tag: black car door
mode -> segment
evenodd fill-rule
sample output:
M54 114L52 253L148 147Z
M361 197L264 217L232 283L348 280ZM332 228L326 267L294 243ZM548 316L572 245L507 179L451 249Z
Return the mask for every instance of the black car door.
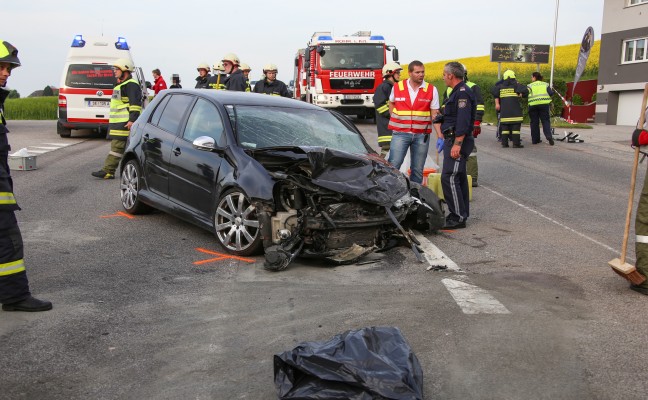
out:
M215 105L204 99L199 98L194 105L189 115L182 135L175 140L170 161L169 180L169 198L192 213L197 213L200 219L210 219L213 206L213 197L222 158L218 153L198 149L193 147L192 142L199 137L206 136L213 138L217 146L221 141L224 129L223 121L219 112Z
M172 147L177 137L189 107L195 98L187 95L177 94L175 95L167 95L157 106L149 122L145 125L142 137L142 147L144 174L148 188L153 192L168 199L169 190L168 173Z

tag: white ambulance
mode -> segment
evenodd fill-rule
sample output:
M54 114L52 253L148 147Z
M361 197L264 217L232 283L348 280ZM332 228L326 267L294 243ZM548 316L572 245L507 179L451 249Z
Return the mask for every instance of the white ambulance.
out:
M105 134L108 128L111 95L116 82L112 68L112 63L119 58L123 58L133 62L129 46L125 39L121 37L112 40L106 37L85 38L81 35L76 35L69 50L61 79L58 101L58 112L57 133L62 137L70 137L72 130L83 129L93 129ZM145 81L141 68L135 68L133 78L139 82L143 92L146 93Z

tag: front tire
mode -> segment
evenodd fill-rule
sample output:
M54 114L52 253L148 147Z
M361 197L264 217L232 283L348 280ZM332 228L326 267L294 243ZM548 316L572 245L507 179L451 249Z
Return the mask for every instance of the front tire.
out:
M230 252L237 255L244 256L260 253L262 245L262 241L259 221L256 208L250 201L246 195L239 189L230 189L223 194L220 198L215 212L214 221L215 233L221 245Z
M125 164L121 173L120 182L120 190L122 206L123 206L126 212L133 215L146 213L151 211L151 207L146 204L142 203L139 194L142 183L142 177L141 170L136 159L131 159Z

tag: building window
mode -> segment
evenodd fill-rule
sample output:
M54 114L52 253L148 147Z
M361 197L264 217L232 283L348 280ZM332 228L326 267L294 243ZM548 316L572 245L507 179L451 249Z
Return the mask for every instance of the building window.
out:
M623 43L623 58L622 63L628 63L643 62L648 61L646 54L646 50L648 42L648 38L640 38L636 39L625 40Z
M629 6L636 5L643 3L648 3L648 0L629 0L628 3Z

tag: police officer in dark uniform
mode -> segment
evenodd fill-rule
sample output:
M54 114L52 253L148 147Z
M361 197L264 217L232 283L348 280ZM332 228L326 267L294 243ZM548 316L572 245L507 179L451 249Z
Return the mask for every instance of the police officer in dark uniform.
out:
M9 93L4 87L13 69L21 65L17 56L18 50L8 42L0 40L0 116L1 120L0 129L0 302L4 311L46 311L52 309L52 302L37 299L31 296L23 256L23 241L14 212L20 210L13 193L13 185L8 164L8 156L10 149L7 137L8 130L4 116L4 102Z
M465 70L459 62L449 62L444 67L443 78L447 86L453 89L444 103L441 130L445 139L442 146L444 153L441 181L444 196L449 212L444 229L458 229L466 227L466 221L469 215L469 190L466 169L466 162L474 148L473 125L475 120L477 103L474 94L464 81Z

